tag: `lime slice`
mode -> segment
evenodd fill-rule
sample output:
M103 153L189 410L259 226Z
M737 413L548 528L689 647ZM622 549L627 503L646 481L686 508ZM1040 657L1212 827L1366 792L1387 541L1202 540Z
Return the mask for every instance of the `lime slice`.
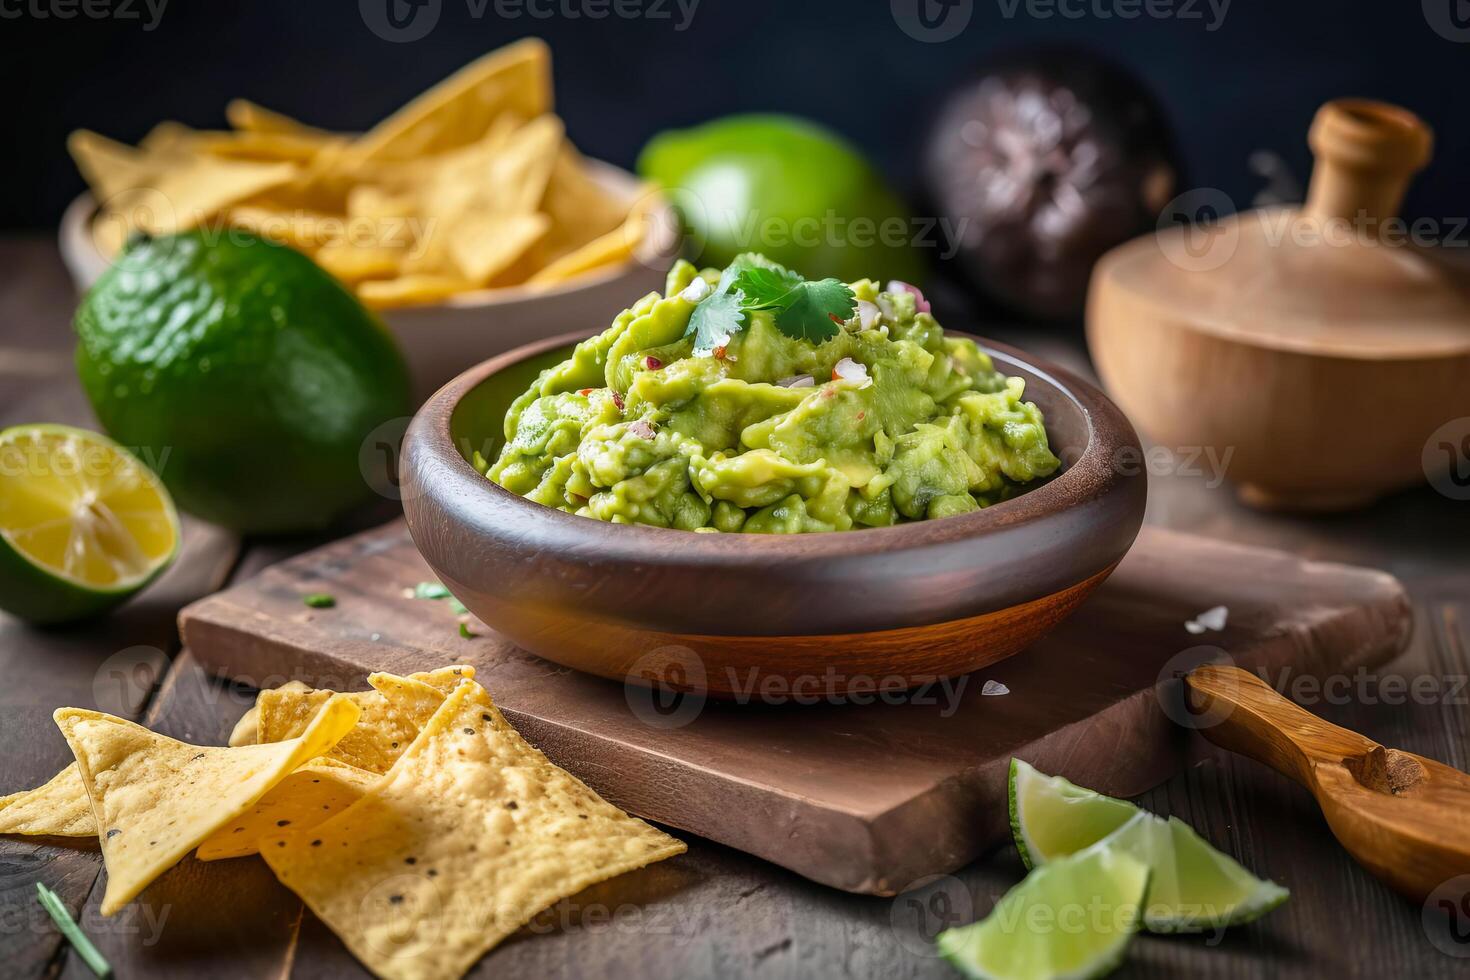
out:
M1153 932L1197 932L1250 922L1284 902L1290 893L1272 882L1258 879L1227 855L1215 849L1178 818L1165 819L1143 812L1133 805L1077 786L1060 777L1046 776L1020 760L1012 758L1010 776L1010 818L1017 847L1028 866L1035 867L1103 842L1148 864L1153 874L1146 906L1144 927Z
M0 431L0 608L34 623L54 623L92 616L123 601L157 576L177 554L180 532L174 505L156 475L119 445L96 433L59 425L24 425Z
M1152 871L1143 924L1151 932L1199 932L1250 922L1283 903L1290 892L1272 882L1256 878L1241 865L1203 840L1191 827L1174 817L1166 819L1141 811L1134 818L1097 845L1127 854L1147 864Z
M1139 925L1141 907L1149 876L1147 865L1111 847L1099 846L1059 859L1031 872L1026 879L1007 893L985 919L971 925L942 932L936 939L940 953L959 969L973 977L989 980L1038 980L1099 977L1113 970L1121 961Z
M1013 758L1010 765L1009 786L1009 810L1013 835L1023 861L1028 868L1039 866L1054 858L1077 852L1108 836L1140 812L1136 806L1074 785L1062 777L1044 775L1022 760Z

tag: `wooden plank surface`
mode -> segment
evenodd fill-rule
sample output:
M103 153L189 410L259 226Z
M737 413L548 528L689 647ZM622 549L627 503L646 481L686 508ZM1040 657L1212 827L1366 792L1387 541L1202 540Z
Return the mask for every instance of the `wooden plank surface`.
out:
M183 611L183 639L204 666L230 679L268 687L293 679L336 689L359 689L372 669L407 673L457 662L469 662L514 723L553 758L617 804L645 816L761 856L823 883L851 891L893 894L920 877L955 870L1007 835L1005 770L1012 754L1113 795L1135 796L1179 769L1184 733L1169 722L1154 691L1161 674L1204 644L1223 651L1244 667L1265 671L1346 672L1377 665L1404 649L1410 627L1408 603L1396 581L1378 572L1303 562L1284 553L1238 547L1156 529L1147 529L1112 577L1068 620L1024 654L965 677L877 699L817 699L815 677L803 704L784 689L754 688L743 705L676 697L660 710L657 692L589 677L531 656L483 626L464 639L447 604L404 595L430 574L400 521L302 555ZM1224 631L1194 638L1184 621L1218 604L1231 611ZM300 597L321 591L337 598L332 609L307 609ZM988 679L1010 687L1005 698L982 694Z
M953 978L925 940L939 926L981 916L1023 873L1012 848L1002 847L923 893L890 899L852 895L814 884L780 868L696 838L688 854L670 863L682 876L668 892L614 906L610 922L593 907L559 916L568 925L510 941L480 964L477 977L720 977ZM1292 900L1265 919L1223 937L1140 937L1119 978L1463 978L1469 960L1448 955L1429 941L1418 908L1393 895L1342 854L1306 793L1263 767L1198 746L1197 764L1139 799L1143 806L1193 822L1211 842L1293 889ZM1376 566L1401 578L1415 603L1416 632L1408 654L1368 676L1365 697L1355 688L1345 700L1314 703L1311 710L1381 741L1465 768L1470 761L1470 707L1451 687L1470 673L1470 566L1463 547L1470 538L1470 508L1424 489L1400 494L1358 514L1308 519L1257 513L1237 506L1229 490L1195 468L1151 469L1150 522L1235 541L1284 548L1303 556ZM73 299L52 243L41 238L0 241L0 413L7 415L24 394L72 384L67 330ZM0 950L0 974L9 978L88 977L31 899L35 879L47 881L74 907L84 900L96 877L96 851L70 846L0 841ZM235 963L214 960L215 978L366 976L311 916L303 918L297 945L271 932L257 916L276 912L247 891L231 896L235 926L269 954ZM17 626L1 616L0 675L8 683L31 664L31 691L25 698L43 715L91 689L94 670L81 658L54 656L68 641ZM6 729L0 790L51 765L55 727ZM1085 368L1080 330L1015 331L955 320L955 324ZM162 692L154 718L179 717L184 725L219 731L239 703L215 692L213 705L169 693L190 689L174 680ZM1443 689L1429 704L1387 702L1381 692L1396 679L1430 678ZM251 545L240 564L256 570L299 547L288 540ZM105 634L90 640L103 660L119 646ZM126 959L122 980L152 975ZM197 670L184 658L174 658L173 671ZM108 926L88 920L88 930L105 937ZM11 351L26 351L24 374Z

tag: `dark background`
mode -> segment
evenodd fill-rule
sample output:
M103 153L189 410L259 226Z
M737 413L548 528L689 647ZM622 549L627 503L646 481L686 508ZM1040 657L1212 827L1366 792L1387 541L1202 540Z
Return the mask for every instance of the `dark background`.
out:
M0 229L50 229L82 183L63 148L67 131L84 126L132 143L163 117L200 127L222 127L225 101L241 95L324 127L362 129L462 64L514 38L537 33L553 44L559 109L576 144L592 155L630 166L642 144L656 131L739 110L790 110L825 122L863 146L902 189L909 189L925 118L938 98L989 52L1057 40L1090 47L1133 69L1158 96L1178 134L1189 185L1221 188L1236 202L1247 203L1265 182L1246 166L1250 151L1267 148L1283 156L1299 183L1310 171L1303 134L1315 108L1330 96L1363 95L1397 101L1422 115L1437 130L1436 160L1412 190L1404 215L1446 218L1463 214L1470 142L1466 105L1470 42L1448 40L1429 25L1432 18L1458 15L1470 36L1470 4L1463 0L1234 0L1214 31L1208 3L1189 0L1191 17L1098 16L1130 0L1063 0L1085 16L1036 18L1007 0L973 0L969 24L954 40L924 44L902 31L888 0L699 0L686 31L674 0L642 0L663 17L587 19L497 15L495 0L440 0L440 18L426 38L391 44L369 30L356 0L169 0L154 30L141 0L86 0L127 5L128 17L59 19L57 5L83 0L0 0L0 80L5 123ZM580 0L534 0L544 12Z

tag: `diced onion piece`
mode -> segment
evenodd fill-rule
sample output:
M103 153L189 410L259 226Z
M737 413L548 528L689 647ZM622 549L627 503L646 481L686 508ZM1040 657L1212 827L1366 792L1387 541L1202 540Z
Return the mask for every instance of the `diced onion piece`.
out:
M842 380L857 384L859 388L865 388L873 383L865 365L845 356L834 365L833 372L833 380Z
M712 288L708 282L701 277L695 277L679 294L680 298L691 303L698 303L710 295Z
M781 379L776 382L777 386L792 388L799 388L812 387L816 384L813 376L806 374L802 374Z
M647 440L651 440L655 438L655 431L652 425L646 420L640 419L629 424L628 431L634 435Z
M880 308L876 304L860 299L857 303L857 314L860 329L866 330L875 327L881 314Z
M917 287L903 281L893 280L887 284L887 291L891 293L898 292L910 292L915 298L916 312L931 313L931 305Z

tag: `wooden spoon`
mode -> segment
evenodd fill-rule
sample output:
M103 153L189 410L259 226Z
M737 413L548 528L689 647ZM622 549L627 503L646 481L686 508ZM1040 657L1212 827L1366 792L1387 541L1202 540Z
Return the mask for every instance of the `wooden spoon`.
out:
M1187 704L1198 720L1198 731L1211 742L1269 765L1313 793L1334 835L1359 863L1404 896L1420 902L1448 879L1470 872L1470 776L1431 759L1383 746L1359 734L1321 720L1281 696L1259 678L1239 668L1213 664L1201 666L1185 676Z

